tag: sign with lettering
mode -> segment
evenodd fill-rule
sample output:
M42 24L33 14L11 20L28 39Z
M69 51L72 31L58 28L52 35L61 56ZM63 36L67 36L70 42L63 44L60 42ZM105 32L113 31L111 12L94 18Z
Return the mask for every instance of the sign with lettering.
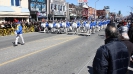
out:
M54 11L54 15L64 15L64 11Z

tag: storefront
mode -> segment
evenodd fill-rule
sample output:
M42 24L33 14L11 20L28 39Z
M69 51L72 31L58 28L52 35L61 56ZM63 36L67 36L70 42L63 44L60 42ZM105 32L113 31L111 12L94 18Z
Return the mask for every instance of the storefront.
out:
M38 21L42 19L43 18L47 18L47 12L46 14L47 8L47 0L29 0L29 4L30 14L30 21L34 21L32 20Z
M0 23L3 22L7 21L8 22L12 22L15 20L13 19L18 19L20 21L25 21L23 20L28 21L29 21L29 14L30 16L28 6L28 1L26 0L12 0L6 1L8 0L4 0L0 2Z
M66 18L66 4L65 0L60 1L62 0L52 0L50 3L50 11L49 15L52 15L50 16L52 17L49 16L49 19L60 20L65 20Z
M27 9L25 8L14 7L10 6L12 7L8 6L0 6L0 23L3 22L8 21L12 22L15 20L13 19L18 19L20 21L24 21L22 20L29 21L29 11L27 7Z

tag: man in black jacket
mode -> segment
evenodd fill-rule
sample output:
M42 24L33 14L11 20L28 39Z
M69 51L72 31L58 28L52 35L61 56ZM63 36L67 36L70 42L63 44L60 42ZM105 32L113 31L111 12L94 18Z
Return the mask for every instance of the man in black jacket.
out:
M105 45L101 46L97 51L93 61L93 74L126 74L126 73L128 69L129 59L129 55L128 50L125 44L118 39L118 32L116 27L111 25L109 27L108 25L106 29L105 30L106 39L105 41Z

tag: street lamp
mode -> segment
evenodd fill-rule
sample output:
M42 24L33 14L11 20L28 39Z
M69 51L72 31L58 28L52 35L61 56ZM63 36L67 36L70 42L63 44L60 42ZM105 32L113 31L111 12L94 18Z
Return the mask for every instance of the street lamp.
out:
M96 19L96 3L100 0L97 0L95 3L95 10L94 15L94 19Z

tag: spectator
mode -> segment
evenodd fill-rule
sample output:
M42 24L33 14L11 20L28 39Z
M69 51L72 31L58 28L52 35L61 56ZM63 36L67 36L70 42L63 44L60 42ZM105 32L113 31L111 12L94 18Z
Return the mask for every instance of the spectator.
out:
M129 41L128 31L128 27L126 26L121 26L121 28L119 32L120 32L120 41L121 39L123 43L124 41L124 43L127 47L129 52L129 56L131 56L133 52L133 43ZM133 61L131 57L130 61Z
M4 22L2 22L1 27L1 28L5 28Z
M120 32L118 32L116 27L112 25L109 25L105 30L105 34L106 38L105 41L105 45L104 45L99 48L98 49L94 58L93 63L93 74L126 74L128 69L129 59L129 57L128 50L125 44L118 39L118 33Z
M131 42L133 43L133 21L130 25L128 33L129 37Z

